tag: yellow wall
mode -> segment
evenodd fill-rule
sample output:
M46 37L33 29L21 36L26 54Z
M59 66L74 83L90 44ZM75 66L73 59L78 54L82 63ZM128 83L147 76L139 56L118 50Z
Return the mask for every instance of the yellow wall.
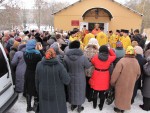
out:
M116 3L111 1L112 0L82 0L82 2L77 3L72 6L69 7L56 14L55 13L54 20L54 24L55 28L66 30L71 30L76 26L71 26L71 20L78 20L81 22L85 21L88 22L97 22L101 23L104 22L108 22L109 24L109 30L111 30L122 29L122 28L130 30L131 28L134 29L139 29L141 28L142 18L141 16L133 12L128 9L123 7ZM113 17L114 18L110 21L109 22L108 18L103 18L97 19L97 20L91 17L87 19L83 20L82 16L87 10L93 8L97 8L95 7L104 8L110 11ZM79 26L78 27L79 29Z

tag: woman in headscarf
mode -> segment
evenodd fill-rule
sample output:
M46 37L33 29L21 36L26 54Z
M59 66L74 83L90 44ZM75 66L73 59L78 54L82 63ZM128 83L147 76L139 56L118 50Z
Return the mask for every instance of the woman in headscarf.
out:
M15 40L13 39L15 38L10 38L7 43L6 46L6 48L9 54L11 48L13 45Z
M118 113L124 113L125 110L130 110L131 108L131 101L135 84L137 79L138 79L141 73L140 67L138 62L136 58L135 57L135 51L133 47L132 46L128 46L126 50L126 54L125 57L120 60L117 64L113 72L111 79L111 84L114 88L115 86L115 104L116 108L114 108L114 111Z
M11 62L11 64L15 69L16 67L15 75L16 73L15 82L15 91L19 93L22 93L24 90L24 77L26 68L26 64L23 57L23 53L25 52L26 44L21 44L20 46L19 44L18 51L19 52L16 52Z
M38 63L36 70L36 86L39 97L39 109L40 109L39 113L67 113L66 100L65 95L64 84L67 85L69 84L70 80L70 78L64 66L60 63L56 57L56 53L53 48L49 48L45 54L45 57L43 58L41 62Z
M95 69L89 82L91 87L94 91L93 98L93 108L96 109L97 105L97 97L99 93L100 100L99 109L102 110L103 108L103 107L105 100L106 97L105 92L109 89L110 83L109 84L110 78L110 74L109 69L111 65L116 58L116 56L113 50L108 48L108 47L104 45L102 46L101 46L99 50L99 54L94 56L91 61L95 68Z
M61 50L60 45L58 42L55 42L49 47L52 48L55 50L57 56L56 56L59 62L62 63L63 63L64 52Z
M16 52L18 51L18 47L20 43L18 41L14 41L13 45L10 49L9 58L10 56L10 60L11 62Z
M94 55L95 57L96 53L97 55L99 51L99 47L100 47L98 43L97 39L93 38L91 38L88 43L86 47L85 46L84 54L89 60L90 62ZM94 70L94 66L93 65L90 69L86 69L85 71L86 75L86 83L87 81L86 86L86 96L89 102L93 99L92 98L93 91L90 87L89 83L89 79L90 79Z
M119 61L119 60L125 56L125 50L124 50L122 42L118 41L116 44L115 52L116 54L116 59L113 64L114 64L114 68L116 65Z
M35 84L35 74L36 66L39 61L41 61L42 57L42 56L39 50L42 50L42 45L37 44L36 40L32 39L33 40L29 40L26 45L26 50L24 54L24 58L27 68L26 67L25 78L25 84L24 93L26 94L27 104L27 112L31 111L34 109L31 106L31 102L32 96L34 96L34 100L36 105L37 99L37 94Z

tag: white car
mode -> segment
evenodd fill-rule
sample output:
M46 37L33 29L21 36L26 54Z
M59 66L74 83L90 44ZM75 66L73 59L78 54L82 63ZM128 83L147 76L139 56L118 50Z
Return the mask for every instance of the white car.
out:
M14 87L13 85L11 71L8 59L6 55L3 47L1 43L0 44L0 113L5 113L14 105L18 98L18 94L14 91Z

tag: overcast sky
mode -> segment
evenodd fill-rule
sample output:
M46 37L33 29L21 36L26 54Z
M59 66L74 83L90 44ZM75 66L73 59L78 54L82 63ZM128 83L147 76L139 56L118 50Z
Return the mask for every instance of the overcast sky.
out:
M21 0L24 5L25 8L32 8L34 3L34 0ZM68 2L73 3L79 1L77 0L54 0L53 1L64 2ZM122 3L122 4L126 1L130 1L128 0L115 0L118 2ZM52 1L52 0L44 0L47 1Z

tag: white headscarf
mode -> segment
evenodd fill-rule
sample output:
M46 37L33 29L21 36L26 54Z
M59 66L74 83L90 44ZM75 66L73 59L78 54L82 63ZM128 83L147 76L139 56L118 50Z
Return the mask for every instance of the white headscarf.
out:
M97 46L98 50L100 48L99 44L97 40L98 39L92 38L91 38L88 43L89 44L85 47L86 49L89 45L93 45Z

